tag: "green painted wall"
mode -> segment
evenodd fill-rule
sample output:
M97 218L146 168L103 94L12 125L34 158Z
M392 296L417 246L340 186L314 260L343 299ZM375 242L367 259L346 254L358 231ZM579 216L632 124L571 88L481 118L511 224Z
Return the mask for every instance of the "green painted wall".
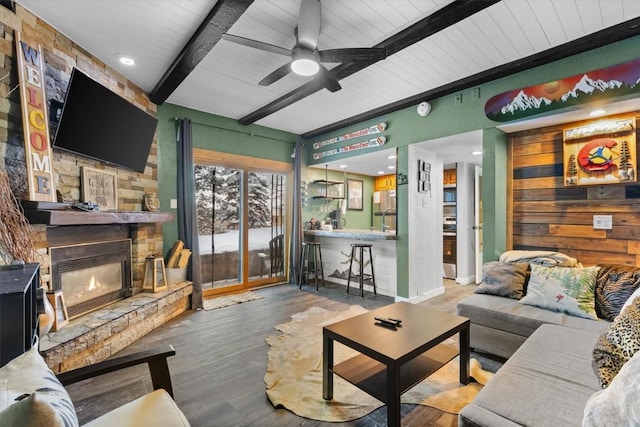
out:
M506 91L551 81L620 63L637 58L640 45L640 35L623 41L490 82L479 86L480 99L471 100L471 88L458 93L431 100L432 112L428 117L420 117L413 106L317 137L303 143L304 163L320 165L323 160L313 161L310 142L322 140L381 122L386 122L388 127L384 134L387 138L387 144L379 149L398 147L398 175L407 175L408 164L407 153L402 147L415 143L480 129L484 130L483 143L484 148L483 161L485 199L484 210L485 260L494 259L506 248L506 138L496 127L497 123L487 119L484 113L484 104L492 96ZM210 127L194 125L194 138L197 147L280 160L289 161L295 139L295 135L258 126L241 126L234 120L171 105L163 105L158 108L159 170L159 194L162 211L169 211L169 199L176 197L175 182L175 144L176 124L173 118L187 116ZM407 263L402 261L407 259L407 216L401 207L407 203L406 189L399 185L397 189L398 211L398 295L406 295L407 289L401 288L408 278ZM169 248L176 237L175 224L164 224L163 229L165 247ZM347 227L362 228L367 215L364 211L361 217L354 215ZM358 155L357 151L349 155L344 154L332 156L331 160ZM463 101L456 106L455 95L461 95Z
M480 99L471 100L471 88L430 101L433 109L427 117L420 117L413 106L387 114L304 141L304 146L308 164L321 164L322 160L313 161L311 142L324 140L381 122L387 122L387 129L384 133L387 139L385 146L376 149L398 147L398 174L407 174L408 162L405 151L400 148L415 143L482 129L483 131L483 159L484 189L491 194L485 195L484 212L485 260L495 259L506 249L506 139L496 127L499 123L489 120L484 113L484 106L487 100L497 94L514 89L526 87L559 79L625 62L639 57L640 35L620 42L570 57L480 85ZM398 295L405 295L408 275L406 262L401 261L407 257L407 238L406 214L401 207L406 205L407 196L398 186L398 240L397 244L398 264ZM332 160L353 157L364 151L332 156ZM564 110L558 110L548 114L556 114L578 108L571 107ZM462 102L457 105L454 98L461 94ZM331 148L337 148L341 144L337 144Z
M370 198L374 188L373 178L356 174L347 173L336 171L325 171L324 169L304 167L301 172L302 181L305 181L308 185L307 205L302 207L302 216L303 222L307 222L313 217L319 220L327 219L330 211L340 208L346 205L346 200L312 199L313 191L315 186L309 183L316 180L325 180L325 175L329 181L340 182L346 182L347 179L354 179L363 181L363 193L365 197L363 200L363 210L345 210L343 216L346 221L344 228L355 229L369 229L371 224L372 210L372 206ZM347 189L345 184L344 189L346 195Z
M170 104L164 104L158 107L158 125L157 129L158 141L158 194L163 212L174 212L175 218L173 222L163 224L163 242L165 251L169 250L178 237L177 228L177 214L176 209L170 209L170 199L177 199L177 160L176 139L178 122L174 118L190 118L192 122L193 145L197 148L293 163L291 156L295 145L296 135L256 125L242 126L235 120L198 111Z

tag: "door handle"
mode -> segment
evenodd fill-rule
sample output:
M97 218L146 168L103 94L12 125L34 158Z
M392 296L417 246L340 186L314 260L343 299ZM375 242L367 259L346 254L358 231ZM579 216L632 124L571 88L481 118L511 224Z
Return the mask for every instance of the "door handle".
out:
M473 226L472 229L477 230L481 230L484 228L481 226Z

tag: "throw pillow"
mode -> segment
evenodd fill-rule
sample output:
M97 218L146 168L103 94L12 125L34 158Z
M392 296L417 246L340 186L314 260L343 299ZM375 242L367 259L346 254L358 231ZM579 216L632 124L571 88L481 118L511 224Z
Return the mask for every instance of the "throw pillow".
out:
M525 292L525 281L529 264L527 263L510 263L504 262L492 261L484 264L482 270L482 281L474 292L480 294L487 294L505 297L515 299L519 299L523 297Z
M624 304L640 285L640 269L632 266L613 264L600 265L595 287L595 305L596 313L599 318L605 319L611 321L620 313Z
M71 427L79 425L75 409L68 394L53 372L49 369L44 360L37 351L37 346L33 346L30 350L15 358L0 369L0 392L2 396L0 403L4 403L5 407L0 408L0 424L5 425L5 419L15 419L25 412L29 413L29 418L17 424L6 424L7 425L36 426L44 425L49 426ZM28 420L33 420L31 425ZM39 422L44 419L47 422Z
M598 267L571 268L559 267L547 267L531 264L531 276L527 288L527 294L519 302L526 305L530 305L576 316L597 320L595 311L594 290Z
M634 302L636 298L640 297L640 288L638 288L627 300L624 304L620 312L623 312L626 307L627 307Z
M631 304L618 316L604 333L600 337L593 350L593 366L603 388L607 387L617 375L625 363L631 359L640 349L640 305L636 304Z
M619 373L605 390L598 391L591 396L585 406L582 427L631 426L640 426L640 401L638 397L640 393L640 378L637 374L640 370L640 353L636 353L622 368Z

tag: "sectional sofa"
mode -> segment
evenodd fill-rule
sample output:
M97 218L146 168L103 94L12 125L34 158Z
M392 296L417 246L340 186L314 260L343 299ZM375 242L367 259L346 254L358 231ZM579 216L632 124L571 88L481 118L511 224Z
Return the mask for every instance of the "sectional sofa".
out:
M608 388L603 389L603 364L618 356L617 349L609 350L611 331L629 323L621 314L625 303L640 311L640 298L635 306L632 302L640 292L640 268L621 265L604 265L584 268L572 258L540 262L536 257L520 254L507 253L497 262L485 264L482 281L474 294L460 301L457 307L458 314L471 319L471 345L474 350L493 354L507 360L472 403L459 413L459 426L568 426L593 425L640 425L640 420L632 419L640 410L634 398L630 404L629 386L618 386L626 376L616 375ZM605 411L611 420L610 424L602 420ZM561 280L571 283L562 291ZM619 407L623 401L632 411ZM632 363L625 363L623 367L629 370ZM630 316L631 309L625 309L625 316ZM573 275L570 279L562 278L566 274ZM592 285L583 286L591 279ZM640 337L640 320L637 331Z

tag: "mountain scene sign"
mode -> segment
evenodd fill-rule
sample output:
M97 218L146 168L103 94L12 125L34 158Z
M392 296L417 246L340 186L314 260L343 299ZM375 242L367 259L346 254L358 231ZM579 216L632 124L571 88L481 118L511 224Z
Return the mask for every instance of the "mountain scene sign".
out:
M489 99L485 105L485 114L489 119L499 122L503 122L525 118L530 116L571 106L585 104L606 99L628 97L640 93L640 58L627 62L562 79L521 89L517 89L496 95Z

